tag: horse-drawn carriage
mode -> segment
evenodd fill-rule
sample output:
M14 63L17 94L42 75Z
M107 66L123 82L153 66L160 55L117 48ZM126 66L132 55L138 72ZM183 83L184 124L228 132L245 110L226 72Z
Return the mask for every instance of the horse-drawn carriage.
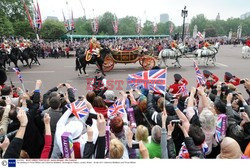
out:
M204 61L205 66L209 66L208 65L210 61L214 66L217 58L215 57L218 52L219 47L219 43L217 43L213 46L211 46L208 48L204 47L200 49L197 49L191 52L188 52L188 50L187 46L186 46L181 43L182 44L179 44L177 48L173 50L174 49L165 49L160 52L158 56L159 62L159 66L161 66L162 62L164 63L167 68L167 60L170 59L175 60L174 64L174 66L179 66L177 67L181 68L181 65L179 59L183 57L186 58L190 58L198 60L199 63L199 60L203 59Z
M148 55L144 55L139 48L137 49L125 51L123 50L111 50L111 54L107 55L104 60L103 69L106 72L111 71L114 67L115 63L122 63L126 64L131 63L136 63L138 60L140 64L145 70L149 70L152 69L155 65L155 63L156 61L154 57Z

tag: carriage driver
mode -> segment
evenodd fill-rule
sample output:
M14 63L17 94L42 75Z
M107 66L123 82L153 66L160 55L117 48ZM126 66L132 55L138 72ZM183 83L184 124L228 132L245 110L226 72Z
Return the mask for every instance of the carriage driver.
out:
M177 51L176 50L178 46L175 40L174 39L171 43L171 48L173 51Z
M97 69L96 68L95 74L96 72L96 76L95 77L91 83L90 87L95 93L95 94L100 96L104 94L107 89L107 81L102 75L102 74L101 70Z
M210 48L208 47L212 45L207 41L205 41L204 46L205 50L206 49Z
M99 57L100 55L100 43L95 39L97 38L92 38L90 41L89 47L89 51L88 51L92 56L96 56Z

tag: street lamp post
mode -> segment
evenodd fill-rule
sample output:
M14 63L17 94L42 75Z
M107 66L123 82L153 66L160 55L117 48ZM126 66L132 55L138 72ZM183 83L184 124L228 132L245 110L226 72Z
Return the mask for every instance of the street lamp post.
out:
M182 41L184 44L184 40L185 28L185 18L186 18L188 14L188 10L186 10L186 6L185 6L181 13L181 15L183 18L183 26L182 37Z

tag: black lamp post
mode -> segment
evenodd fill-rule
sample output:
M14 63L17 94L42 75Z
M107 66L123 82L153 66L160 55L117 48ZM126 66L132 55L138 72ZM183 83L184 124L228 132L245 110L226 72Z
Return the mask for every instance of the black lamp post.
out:
M183 18L183 26L182 37L182 41L184 44L184 40L185 26L185 18L186 18L188 14L188 10L186 10L186 6L185 6L181 13L181 15Z

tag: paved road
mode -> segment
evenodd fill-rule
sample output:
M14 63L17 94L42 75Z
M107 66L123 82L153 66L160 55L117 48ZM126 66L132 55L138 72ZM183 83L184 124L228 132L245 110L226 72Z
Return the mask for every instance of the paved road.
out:
M41 66L33 65L31 70L27 67L21 67L23 79L25 84L25 87L30 90L34 89L35 81L37 79L41 79L43 82L42 91L43 93L49 89L55 86L59 83L69 83L73 86L78 89L77 95L85 94L87 87L87 78L93 78L95 74L94 73L96 66L92 65L87 66L87 72L89 75L89 77L84 76L80 77L77 76L78 72L74 71L75 65L75 58L66 59L68 58L55 59L51 58L49 59L40 59ZM221 80L223 80L224 73L228 71L237 76L241 78L250 78L249 71L250 73L250 59L241 59L241 46L236 47L230 46L221 46L221 47L217 56L217 61L216 66L211 65L206 68L202 62L199 66L201 70L207 69L214 73L218 75ZM115 64L114 68L111 72L107 72L106 79L112 81L113 79L117 81L113 90L118 94L117 87L119 91L118 82L125 90L126 86L126 82L127 74L134 73L142 70L141 66L137 63L133 64ZM176 73L180 73L184 77L188 79L189 83L188 88L192 86L196 86L195 72L193 66L192 60L183 57L180 61L183 68L168 67L168 72L167 83L170 84L174 82L173 75ZM9 79L12 79L13 83L18 86L21 86L14 72L7 72ZM240 91L244 92L243 86L239 86ZM170 65L171 60L168 64Z

